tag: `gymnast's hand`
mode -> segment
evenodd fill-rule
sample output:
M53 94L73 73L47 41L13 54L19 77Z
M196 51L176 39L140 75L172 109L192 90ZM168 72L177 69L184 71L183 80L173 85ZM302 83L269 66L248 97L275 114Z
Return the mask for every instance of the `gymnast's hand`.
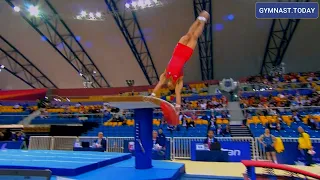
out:
M177 104L175 106L176 115L177 113L179 115L181 109L181 105Z

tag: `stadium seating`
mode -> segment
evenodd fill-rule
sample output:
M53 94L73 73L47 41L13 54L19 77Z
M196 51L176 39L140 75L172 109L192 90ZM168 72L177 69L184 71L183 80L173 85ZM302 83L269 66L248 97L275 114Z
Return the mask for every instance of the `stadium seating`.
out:
M208 95L208 88L206 84L204 83L199 83L197 84L193 84L185 85L182 90L182 96L187 97L187 96L198 95L203 96ZM169 89L167 88L163 88L159 90L159 91L156 95L159 97L168 96L172 95ZM152 93L153 89L148 89L149 93Z
M320 77L319 73L302 73L294 74L292 73L276 77L249 77L246 83L257 83L255 84L247 84L242 87L240 95L240 106L243 108L248 108L243 112L248 116L247 123L254 137L260 136L264 131L264 130L270 123L278 126L282 128L271 129L271 133L276 136L287 137L298 137L297 129L300 125L309 133L312 138L320 138L320 131L316 128L310 128L308 120L310 116L319 124L320 120L319 94L315 92L320 90ZM301 121L297 121L293 120L293 112L298 112ZM254 108L261 108L258 110Z
M313 73L304 73L300 74L291 74L275 77L251 77L241 86L239 95L242 108L249 108L252 110L246 112L248 115L247 124L255 137L262 134L268 123L280 124L282 130L272 130L272 133L277 136L288 137L296 137L298 133L296 131L298 126L304 127L312 137L320 137L319 130L312 130L308 124L308 119L311 115L318 122L320 122L320 110L315 108L310 108L303 110L297 107L299 115L301 115L301 122L294 122L292 119L292 111L287 104L294 104L292 98L299 97L300 101L304 101L308 100L307 98L314 97L315 91L320 90L319 78L319 74ZM92 110L99 110L94 113L101 113L100 110L104 108L101 100L101 96L88 97L88 103L85 100L80 103L64 102L52 102L50 107L46 109L47 113L32 120L31 124L35 125L54 124L80 124L84 121L98 122L100 126L89 131L85 135L92 136L96 136L98 132L102 131L106 136L119 137L133 136L134 120L131 115L126 116L125 126L122 122L113 122L107 108L104 115L85 115L92 114ZM181 122L174 132L171 128L161 122L163 114L156 112L154 114L153 126L155 130L162 128L166 136L198 137L205 136L210 121L205 117L211 114L213 108L209 107L205 110L201 107L199 102L204 99L214 101L221 104L227 104L222 95L208 95L208 86L204 83L186 85L183 89L183 97L185 104L183 106L184 114L188 123L192 121L196 125L188 128ZM21 107L13 107L19 102L0 102L0 124L16 124L33 111L37 109L35 102L22 103L29 105ZM168 88L164 88L156 95L168 101L174 102L174 95ZM285 103L288 110L278 111L279 117L275 114L271 114L267 109L264 115L256 108L283 107ZM216 117L215 121L216 125L221 125L223 129L230 121L221 117L221 113L217 111L213 111L213 115ZM153 91L149 88L149 92L133 92L121 93L122 96L145 95ZM310 104L317 107L320 104ZM72 114L72 116L64 117L68 114ZM90 102L95 99L97 102Z
M22 119L30 114L31 107L27 109L26 109L28 105L25 104L27 103L19 103L23 105L21 107L18 102L2 102L1 100L0 105L0 124L15 124L19 123ZM34 103L29 104L33 107L33 105L36 103L32 102Z
M89 131L83 135L92 136L96 136L98 132L102 131L106 136L117 137L133 136L134 124L134 120L131 115L126 116L126 125L122 125L122 122L114 122L110 121L111 115L106 114L102 117L99 115L83 115L86 114L92 114L91 109L103 109L103 102L96 101L98 102L83 102L79 103L65 102L52 102L50 107L46 108L46 113L32 120L31 125L62 124L81 124L84 120L89 121L98 122L100 126ZM198 110L184 113L188 116L187 122L194 121L195 126L188 128L184 127L181 122L179 127L175 131L171 131L169 126L168 128L166 124L161 124L162 114L158 112L154 113L153 125L155 130L162 128L166 136L175 136L200 137L205 136L208 128L208 120L204 118L202 120L201 116L211 115L211 111L206 112L202 111L197 111L202 108L200 107L199 100L205 99L214 101L221 104L226 103L221 99L222 95L210 96L207 95L202 91L207 87L203 84L193 84L188 87L191 93L193 88L193 94L184 93L184 99L189 105L187 110ZM14 109L14 103L7 106L2 106L2 112L10 113L9 115L16 113L28 115L29 111L24 111L22 108ZM9 117L0 116L3 120L0 119L0 123L7 124L15 124L22 120L21 118L15 118L15 116L7 116ZM219 117L216 120L216 124L221 125L223 129L229 122L227 119L219 118L222 114L216 111L212 114ZM35 110L36 109L34 101L29 108ZM184 88L185 92L187 92L188 88ZM193 113L195 117L191 118Z

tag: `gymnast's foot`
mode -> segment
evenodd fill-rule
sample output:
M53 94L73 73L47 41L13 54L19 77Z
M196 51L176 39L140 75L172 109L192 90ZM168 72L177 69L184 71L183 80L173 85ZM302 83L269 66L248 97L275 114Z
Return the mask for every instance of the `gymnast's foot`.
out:
M210 14L206 11L202 11L199 15L201 17L203 17L207 20L205 21L209 20L210 16Z

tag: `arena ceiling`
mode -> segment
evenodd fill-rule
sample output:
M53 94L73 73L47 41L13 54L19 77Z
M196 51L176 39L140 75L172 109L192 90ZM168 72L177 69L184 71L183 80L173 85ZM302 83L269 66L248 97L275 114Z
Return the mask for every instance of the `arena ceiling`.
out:
M107 7L104 0L49 0L52 5L68 26L112 88L126 86L126 80L135 80L135 85L149 85L130 48L111 14L107 14ZM218 80L231 77L235 79L259 73L272 20L256 20L255 15L255 0L212 0L213 34L214 78ZM3 0L0 0L0 35L15 47L37 67L59 88L83 88L83 80L78 73L50 44L43 40L42 36ZM181 36L185 34L195 18L192 0L165 0L163 6L148 8L136 12L138 20L157 71L159 75L163 72L171 56L174 47ZM284 58L287 71L315 71L320 69L320 53L319 49L320 35L320 20L302 20L298 27ZM197 48L185 68L185 81L201 81L201 74L198 50ZM0 74L0 89L26 89L31 87L6 71L2 70ZM106 12L106 16L103 21L90 21L73 19L83 10L90 12ZM39 0L40 11L50 11L46 8L41 9L44 0ZM23 0L11 0L16 5L23 5ZM4 49L10 48L1 41L0 47ZM2 65L8 66L4 60L1 60ZM46 28L41 23L38 28ZM230 14L234 18L227 18ZM125 1L118 3L124 5Z

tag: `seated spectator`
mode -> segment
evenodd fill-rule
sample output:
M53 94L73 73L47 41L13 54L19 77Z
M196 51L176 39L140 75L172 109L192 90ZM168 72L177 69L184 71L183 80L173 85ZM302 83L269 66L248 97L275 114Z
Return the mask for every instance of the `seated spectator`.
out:
M230 119L230 115L228 114L224 111L222 111L222 113L221 118L226 119L230 120L228 119Z
M215 130L217 125L215 120L214 116L212 117L211 118L208 124L208 130Z
M78 148L81 147L82 147L79 137L78 138L77 136L76 141L74 145L74 147Z
M228 124L224 130L223 128L223 134L222 132L223 136L227 136L230 135L230 125Z
M3 133L1 131L0 134L0 141L4 141L5 139L5 137Z
M153 149L152 147L153 152L159 153L157 154L160 155L165 155L165 151L164 153L165 147L160 145L161 144L160 140L158 136L158 132L154 130L152 135L153 145Z
M17 137L16 132L12 132L11 137L10 136L9 140L14 141L16 141Z
M308 123L307 121L308 125L309 127L310 125L311 129L315 130L320 129L320 123L316 121L313 115L310 115L309 119L308 117Z
M215 142L218 142L216 138L215 139L213 130L208 130L207 134L207 138L205 139L203 143L208 145L209 148L211 144Z
M98 137L95 141L94 139L94 147L98 148L102 148L101 147L105 149L106 149L106 143L107 143L105 138L103 137L103 133L101 132L98 133Z
M10 130L10 129L7 128L5 132L4 133L4 139L5 141L10 140L12 140L13 134Z
M127 120L125 118L122 123L123 126L126 126L127 124Z
M195 127L195 122L194 121L195 117L192 117L187 123L187 128L191 127Z
M223 132L221 124L220 126L219 124L216 130L216 135L223 135Z
M159 128L158 131L158 137L159 141L158 141L160 146L164 147L163 148L163 150L165 150L166 142L166 140L167 142L166 137L163 133L163 132L162 128Z
M295 122L301 122L302 120L302 116L300 115L295 111L294 111L292 116L292 120Z
M16 141L25 141L25 137L26 138L24 134L20 131L16 133Z
M201 110L206 110L207 108L207 102L203 100L200 101L200 106Z
M76 108L80 108L82 105L79 101L75 106Z
M281 131L283 128L281 126L280 122L278 122L276 128L277 131Z
M167 128L171 133L177 128L174 126L168 125ZM187 127L188 127L188 126L187 125Z
M20 104L17 104L12 107L15 109L19 109L21 107Z
M275 109L269 108L268 109L268 115L275 116L273 115L277 115L277 113Z

